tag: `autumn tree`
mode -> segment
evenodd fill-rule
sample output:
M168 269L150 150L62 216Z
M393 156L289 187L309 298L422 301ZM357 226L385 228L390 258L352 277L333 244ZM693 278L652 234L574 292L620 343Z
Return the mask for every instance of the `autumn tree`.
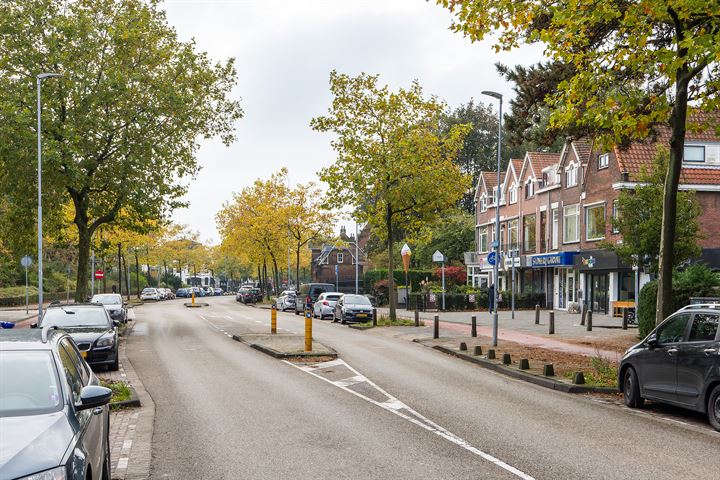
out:
M463 124L454 125L445 132L441 132L441 122L447 106L434 97L426 98L418 82L413 82L411 86L393 91L387 86L379 85L379 76L364 74L353 77L333 71L330 76L330 88L333 98L328 114L313 119L310 126L316 131L333 133L336 137L330 142L338 155L335 163L320 172L320 178L329 185L328 204L339 209L351 207L357 222L368 223L385 244L388 252L388 286L390 293L390 318L396 319L396 300L393 294L394 244L398 227L408 231L416 230L456 204L469 187L470 180L454 161L471 126Z
M36 187L25 179L33 178L35 111L35 75L49 70L64 75L43 84L44 193L49 216L58 198L71 201L74 208L73 222L78 232L78 263L76 301L84 299L87 293L89 253L93 235L101 225L114 222L121 210L140 221L160 218L181 204L180 199L188 187L185 181L197 172L196 154L200 139L219 136L226 144L234 139L234 122L242 116L239 104L228 97L237 80L233 60L214 64L204 52L198 51L193 41L181 42L159 7L159 0L31 0L0 3L0 126L0 170L14 172L0 177L0 190L9 189L22 198L31 198ZM30 209L14 212L29 218Z
M548 104L552 111L551 124L560 126L574 124L589 127L599 132L605 141L617 143L648 137L657 124L671 129L669 145L670 156L664 185L656 321L660 322L671 313L672 269L675 252L673 242L676 236L678 191L687 128L717 127L710 116L688 116L688 110L714 111L718 108L720 85L720 12L717 3L704 0L639 0L635 1L615 0L561 0L554 2L499 0L437 0L455 14L454 29L476 42L491 33L496 37L495 48L509 50L523 43L543 43L547 57L573 67L573 74L559 83L557 91L549 93Z

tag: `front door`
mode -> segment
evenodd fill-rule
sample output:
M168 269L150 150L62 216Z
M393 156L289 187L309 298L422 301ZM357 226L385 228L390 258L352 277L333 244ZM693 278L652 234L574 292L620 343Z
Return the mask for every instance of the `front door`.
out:
M649 347L640 354L637 362L640 387L642 396L653 399L673 402L677 402L677 363L679 346L684 340L690 314L682 313L670 318L659 327L654 334L657 344L653 349Z
M591 288L590 307L593 312L608 314L608 274L592 274L590 277Z
M718 363L718 355L720 351L720 343L717 338L720 314L714 313L696 313L693 318L688 340L679 346L677 374L677 393L679 402L695 409L704 409L704 393L707 379L712 375L713 370Z

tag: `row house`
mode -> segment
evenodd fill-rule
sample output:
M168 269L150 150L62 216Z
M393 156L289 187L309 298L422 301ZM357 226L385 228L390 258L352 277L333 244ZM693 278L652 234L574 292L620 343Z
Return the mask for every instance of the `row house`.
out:
M528 152L524 158L510 161L497 185L497 172L481 172L476 190L476 249L465 256L469 284L483 288L496 283L487 257L496 239L495 224L496 207L500 214L499 244L501 255L498 285L501 290L510 290L514 271L516 291L543 293L547 308L568 309L571 305L583 303L595 312L608 313L614 301L636 301L638 290L651 278L640 267L624 264L614 252L602 248L602 244L622 242L621 235L613 229L611 219L619 214L617 199L621 190L634 188L643 169L652 165L659 144L667 144L669 132L662 130L656 142L638 142L624 149L601 150L585 139L567 142L560 153ZM701 218L703 259L714 267L720 267L720 137L706 133L688 133L680 188L695 191L702 209Z

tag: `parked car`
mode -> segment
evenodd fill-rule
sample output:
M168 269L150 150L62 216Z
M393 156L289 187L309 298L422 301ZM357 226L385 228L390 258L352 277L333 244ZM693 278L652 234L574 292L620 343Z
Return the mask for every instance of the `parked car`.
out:
M236 300L243 304L247 304L256 303L256 296L252 289L241 288L237 293Z
M296 302L295 310L295 314L298 315L303 312L306 306L312 308L318 297L321 293L328 292L336 292L335 284L323 283L310 283L308 284L301 284L297 295L298 299Z
M175 293L176 298L187 298L191 296L190 294L190 290L187 288L178 288Z
M142 290L140 297L142 301L150 300L159 301L162 299L160 292L155 288L148 287Z
M127 322L127 313L126 304L123 300L121 294L96 294L91 298L90 303L97 303L103 305L112 319L125 323Z
M161 290L164 292L165 296L166 299L170 300L175 299L176 296L170 288L162 288Z
M350 322L364 322L372 317L373 308L370 301L366 296L358 295L344 294L336 303L333 316L333 322L339 321L343 324Z
M72 337L85 361L92 366L107 366L109 370L116 371L119 367L118 344L118 333L116 328L119 324L117 320L112 320L104 306L97 304L73 304L71 305L51 305L46 309L40 322L32 324L32 328L57 327L63 329Z
M205 296L205 292L202 288L195 286L193 287L191 287L191 294L194 293L195 295L195 297L203 297Z
M334 309L337 302L344 294L338 293L326 293L319 294L317 301L314 303L313 312L313 317L322 319L327 316L334 317Z
M632 408L642 407L645 399L666 403L707 414L710 424L720 432L720 328L720 305L688 305L673 314L657 327L641 342L629 349L622 358L618 372L618 383L626 405Z
M217 296L223 296L224 294L222 288L216 287L214 290L214 295Z
M258 288L251 288L250 291L252 295L253 299L253 303L262 302L263 298L263 292Z
M16 330L4 332L0 337L0 427L0 452L0 478L5 479L64 480L109 479L111 474L109 435L109 405L113 391L99 385L98 379L82 358L70 336L62 330L48 328L41 330Z
M214 288L212 287L206 287L204 288L205 294L205 296L214 296L215 294Z
M294 290L284 290L281 294L276 300L276 309L283 311L290 309L294 309L297 295Z

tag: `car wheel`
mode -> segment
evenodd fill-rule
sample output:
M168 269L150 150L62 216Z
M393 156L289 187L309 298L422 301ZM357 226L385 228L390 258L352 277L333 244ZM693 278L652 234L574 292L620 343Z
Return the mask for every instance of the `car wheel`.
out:
M708 399L708 403L707 407L708 417L710 423L712 427L719 431L720 431L720 385L716 385L712 391Z
M640 391L638 379L636 372L631 366L625 372L623 380L623 396L625 405L631 408L639 408L643 406L644 400L640 395Z
M119 368L119 352L116 352L116 356L115 360L112 364L108 366L108 370L111 371L117 371Z

